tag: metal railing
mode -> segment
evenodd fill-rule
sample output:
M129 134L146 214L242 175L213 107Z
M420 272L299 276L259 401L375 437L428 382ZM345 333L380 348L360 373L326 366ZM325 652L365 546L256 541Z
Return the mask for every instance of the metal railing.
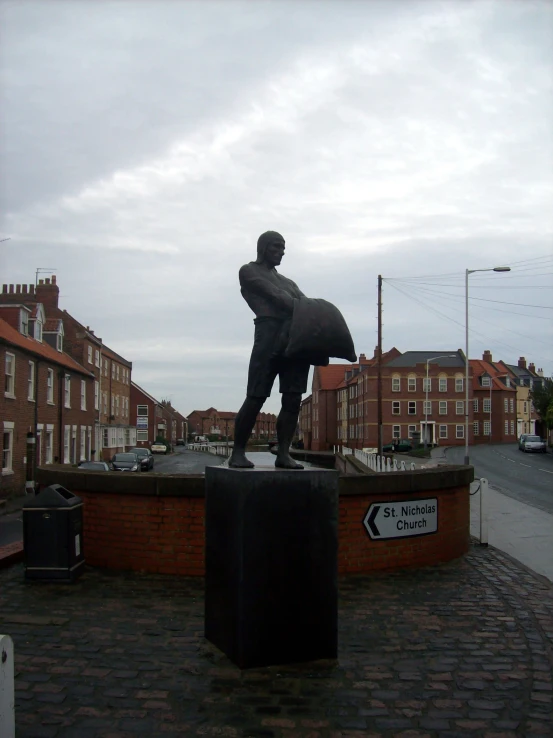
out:
M489 497L489 482L487 478L482 478L475 480L479 486L474 491L469 493L472 496L480 493L480 521L479 519L480 531L479 539L481 545L486 546L488 545L488 519Z
M226 458L229 457L232 451L232 448L225 444L205 443L192 443L187 446L188 450L210 453L215 455L222 456Z
M345 446L335 446L334 451L342 454L345 456L352 455L362 463L373 471L377 473L398 471L415 470L417 465L413 462L407 462L404 460L399 461L395 458L391 459L374 453L358 449L352 449Z

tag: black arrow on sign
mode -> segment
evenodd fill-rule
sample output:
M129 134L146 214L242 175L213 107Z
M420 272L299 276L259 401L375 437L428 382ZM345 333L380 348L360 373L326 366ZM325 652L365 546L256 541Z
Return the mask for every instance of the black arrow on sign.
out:
M373 535L377 537L380 536L380 532L377 527L374 521L378 512L380 508L380 504L373 507L370 513L367 523Z

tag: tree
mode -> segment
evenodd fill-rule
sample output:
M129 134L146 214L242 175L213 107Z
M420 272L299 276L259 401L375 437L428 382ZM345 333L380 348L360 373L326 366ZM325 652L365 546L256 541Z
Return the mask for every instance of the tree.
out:
M548 428L553 428L553 379L549 378L545 378L542 382L535 384L530 393L530 397L539 416L544 421Z

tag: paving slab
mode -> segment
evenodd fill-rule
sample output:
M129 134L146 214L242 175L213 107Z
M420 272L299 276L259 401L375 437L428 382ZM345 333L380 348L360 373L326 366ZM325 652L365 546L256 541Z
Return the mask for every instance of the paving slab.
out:
M16 657L16 718L18 738L122 738L126 736L203 736L341 738L355 737L452 738L456 736L508 737L553 735L553 589L549 584L495 549L473 546L465 558L448 564L414 571L370 576L350 576L340 579L339 660L241 671L203 638L203 580L87 568L74 585L25 582L21 563L0 571L0 631L13 637Z

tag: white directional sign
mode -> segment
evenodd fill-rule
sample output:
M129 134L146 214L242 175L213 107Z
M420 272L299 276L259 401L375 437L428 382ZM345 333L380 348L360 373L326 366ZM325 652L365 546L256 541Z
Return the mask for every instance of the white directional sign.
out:
M380 502L371 504L363 521L366 529L371 539L378 540L425 535L436 532L438 528L438 502L436 498L395 502Z

